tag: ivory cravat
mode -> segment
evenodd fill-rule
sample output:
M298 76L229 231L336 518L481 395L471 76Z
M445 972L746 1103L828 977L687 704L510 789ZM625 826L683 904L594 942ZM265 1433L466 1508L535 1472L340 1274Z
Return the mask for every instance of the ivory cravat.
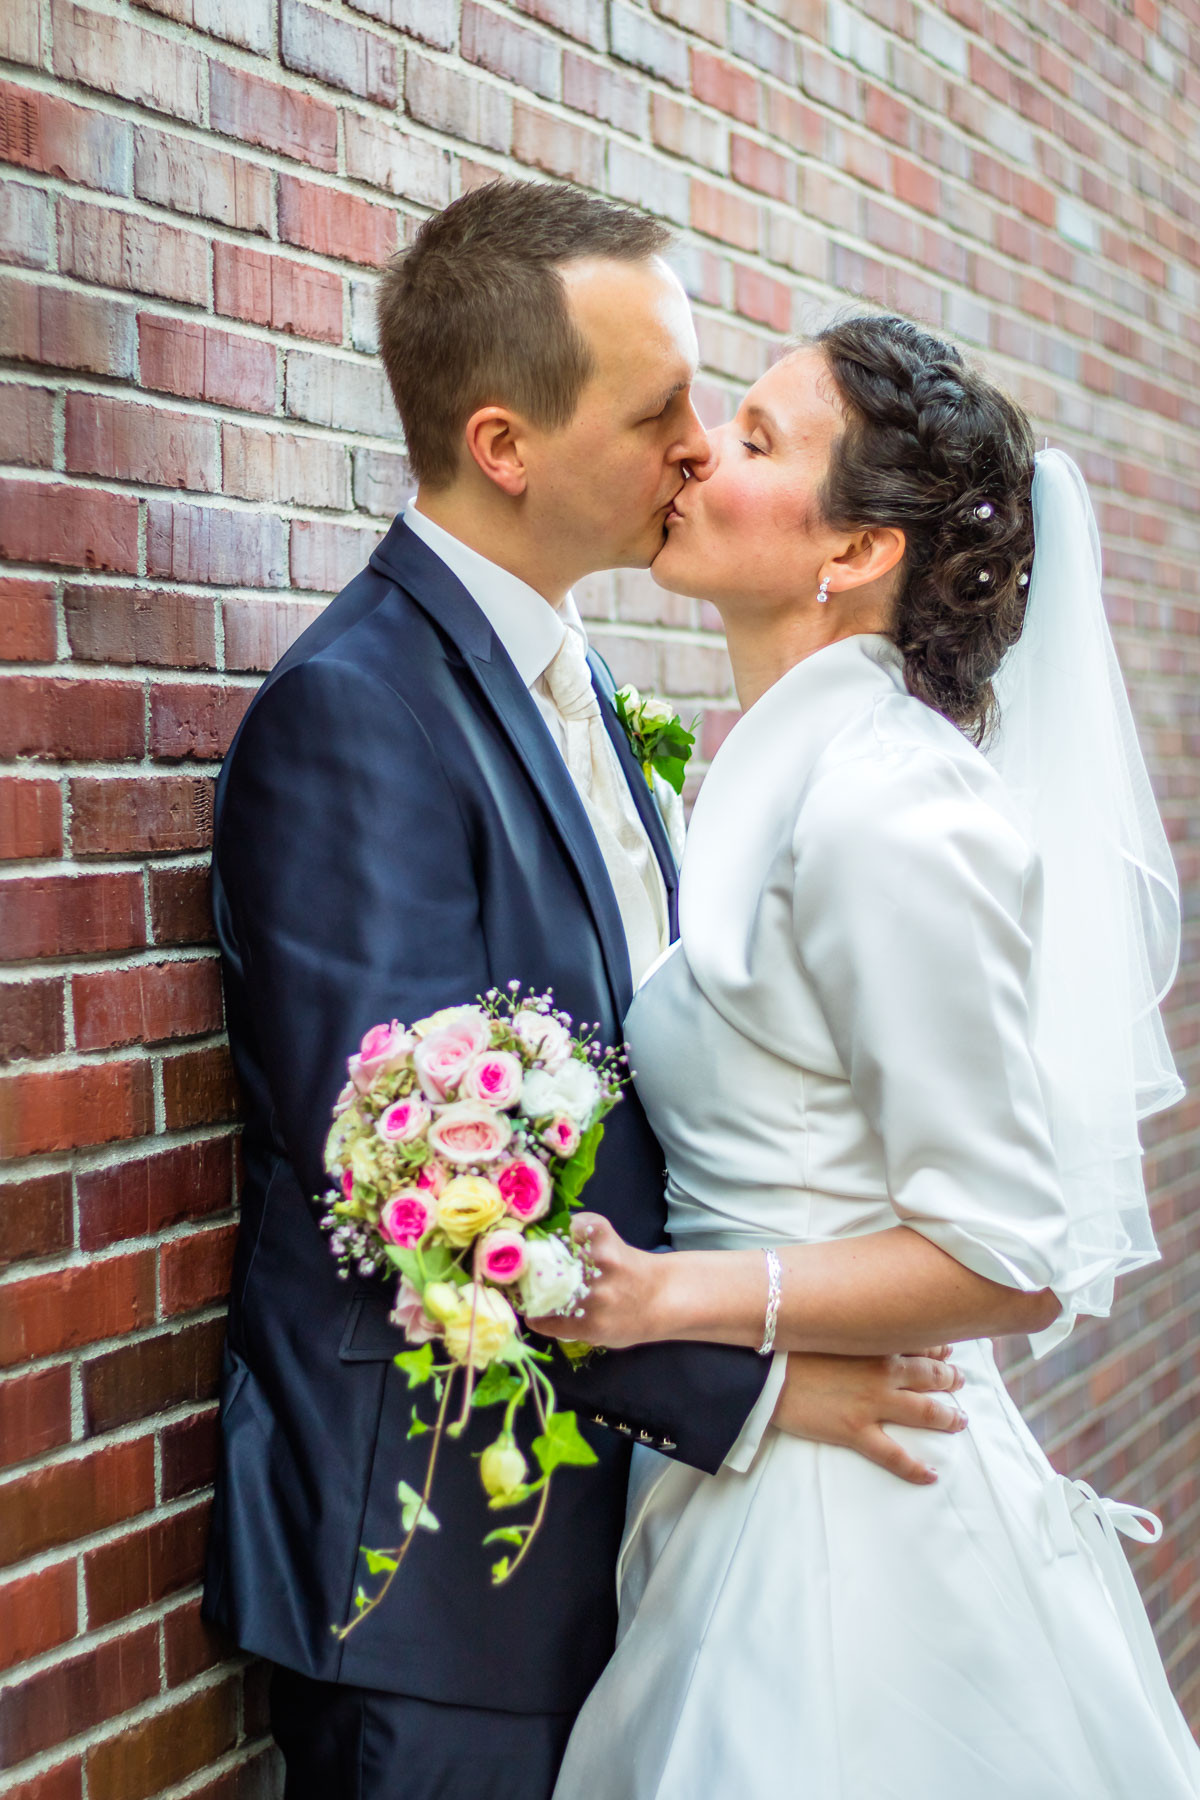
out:
M633 983L667 945L667 899L661 872L601 717L599 705L580 634L568 626L559 649L543 673L543 683L563 722L565 761L587 811L615 891L625 925Z

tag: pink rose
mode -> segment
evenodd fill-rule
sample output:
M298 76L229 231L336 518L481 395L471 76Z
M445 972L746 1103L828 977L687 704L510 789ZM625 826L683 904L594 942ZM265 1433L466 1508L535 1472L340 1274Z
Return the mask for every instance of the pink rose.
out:
M437 1336L438 1328L425 1312L420 1294L406 1277L401 1277L398 1285L396 1299L390 1315L390 1322L401 1329L409 1343L420 1344L431 1341Z
M476 1274L498 1284L505 1284L519 1279L528 1265L528 1250L524 1239L519 1231L502 1228L489 1233L478 1241L476 1249Z
M376 1122L377 1133L386 1143L406 1143L422 1135L431 1121L432 1115L429 1105L421 1095L415 1093L387 1107Z
M452 1165L462 1166L493 1161L507 1150L513 1131L507 1119L479 1102L463 1101L442 1107L426 1134L430 1148Z
M401 1066L412 1050L413 1038L394 1020L389 1024L380 1024L373 1027L364 1035L358 1053L349 1058L348 1067L351 1083L360 1092L365 1092L378 1076Z
M353 1201L353 1176L351 1170L347 1168L343 1172L341 1178L341 1187L343 1198L347 1201Z
M400 1248L413 1248L428 1232L434 1223L435 1209L430 1199L416 1188L410 1187L397 1191L382 1207L379 1220L379 1232L389 1242Z
M540 1134L542 1142L557 1156L568 1159L578 1147L581 1137L579 1126L571 1119L564 1115L559 1115Z
M513 1021L512 1029L531 1056L550 1072L557 1071L571 1054L571 1042L565 1027L552 1014L539 1012L531 1007L519 1010Z
M333 1108L334 1114L339 1115L355 1100L357 1089L352 1081L348 1081L338 1095Z
M432 1100L444 1100L457 1088L470 1065L480 1053L490 1046L491 1029L488 1017L477 1009L463 1008L449 1021L423 1038L414 1052L413 1061L425 1093Z
M512 1160L497 1175L497 1184L505 1200L509 1212L526 1223L537 1220L549 1210L552 1188L549 1172L541 1161L531 1156L520 1156Z
M444 1165L432 1159L420 1166L416 1178L416 1185L423 1191L435 1198L442 1192L448 1177Z
M463 1098L475 1099L501 1110L512 1107L520 1097L523 1079L523 1069L518 1057L511 1052L488 1051L476 1058L467 1071L459 1091Z

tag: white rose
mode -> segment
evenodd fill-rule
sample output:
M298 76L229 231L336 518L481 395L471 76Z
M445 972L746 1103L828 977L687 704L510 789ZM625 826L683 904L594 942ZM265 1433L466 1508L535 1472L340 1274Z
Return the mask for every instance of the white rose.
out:
M644 728L656 729L667 725L675 717L674 710L668 701L655 697L648 697L640 703L640 722Z
M523 1009L517 1013L512 1022L513 1031L530 1055L540 1060L548 1071L554 1072L570 1058L571 1050L569 1034L561 1022L549 1014L540 1013L533 1009Z
M581 1295L585 1279L582 1264L559 1236L527 1239L528 1264L517 1285L523 1311L534 1318L566 1313L572 1309Z
M583 1128L590 1124L600 1102L601 1093L599 1080L592 1066L572 1056L555 1071L533 1070L526 1077L520 1105L521 1112L529 1118L538 1119L551 1115L565 1114Z

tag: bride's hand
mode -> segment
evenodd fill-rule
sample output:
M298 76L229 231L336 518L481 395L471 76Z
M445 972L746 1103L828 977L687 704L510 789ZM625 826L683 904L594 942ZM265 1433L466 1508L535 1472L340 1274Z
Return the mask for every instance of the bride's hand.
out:
M570 1314L526 1320L532 1330L546 1337L583 1341L598 1348L619 1349L652 1340L658 1335L653 1328L659 1276L666 1258L627 1245L606 1217L582 1211L572 1219L572 1235L591 1263L587 1294Z

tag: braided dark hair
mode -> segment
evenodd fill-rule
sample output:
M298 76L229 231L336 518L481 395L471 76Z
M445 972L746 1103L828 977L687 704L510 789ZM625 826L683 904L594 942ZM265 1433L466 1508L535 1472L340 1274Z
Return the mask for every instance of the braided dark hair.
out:
M1035 442L1023 410L968 365L956 348L904 317L865 313L838 319L810 340L825 354L846 413L846 425L833 446L820 498L824 521L838 529L891 526L904 530L906 549L890 635L902 652L907 690L951 720L978 745L986 737L995 708L992 679L1005 652L1021 634L1033 549L1031 486Z

